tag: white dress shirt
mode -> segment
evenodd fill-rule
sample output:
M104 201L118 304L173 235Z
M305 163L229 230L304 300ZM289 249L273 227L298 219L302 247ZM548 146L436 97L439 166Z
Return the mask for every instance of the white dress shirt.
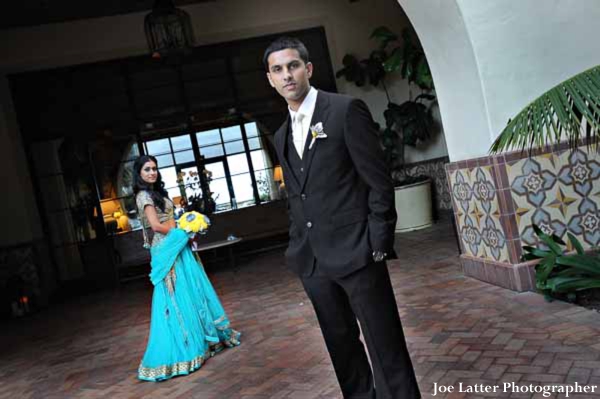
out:
M303 152L315 107L318 92L315 88L311 87L305 98L297 111L293 111L290 107L289 110L292 123L292 130L293 142L300 158L302 159Z

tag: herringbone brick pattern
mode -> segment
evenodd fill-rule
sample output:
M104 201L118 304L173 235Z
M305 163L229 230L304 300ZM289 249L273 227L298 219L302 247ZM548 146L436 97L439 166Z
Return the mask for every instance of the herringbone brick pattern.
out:
M148 331L151 290L148 284L130 284L119 291L90 295L72 303L55 307L26 319L12 322L0 331L0 398L256 398L342 398L313 311L298 281L283 265L283 255L279 252L243 260L237 270L208 270L235 327L243 332L243 344L211 359L196 373L161 383L140 382L136 378L136 368L144 350ZM395 244L401 259L388 263L410 350L424 397L431 397L434 384L501 384L506 381L526 385L573 384L600 385L600 316L595 312L560 302L549 303L535 293L516 293L464 277L461 272L451 225L442 223L429 230L398 236ZM523 398L543 396L499 392L491 396ZM482 394L455 393L447 398L477 398ZM587 398L582 394L570 395L576 399Z

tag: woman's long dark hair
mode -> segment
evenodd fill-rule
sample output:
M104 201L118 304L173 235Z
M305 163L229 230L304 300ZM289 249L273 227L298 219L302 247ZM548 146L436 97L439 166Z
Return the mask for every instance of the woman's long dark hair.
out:
M142 155L135 160L133 167L133 191L135 196L141 191L145 190L149 193L155 205L164 212L165 208L165 198L168 198L168 194L164 187L164 182L162 181L162 177L159 171L157 171L157 179L155 183L151 184L144 181L141 176L141 170L146 163L151 161L155 163L158 169L158 164L156 158L150 155Z

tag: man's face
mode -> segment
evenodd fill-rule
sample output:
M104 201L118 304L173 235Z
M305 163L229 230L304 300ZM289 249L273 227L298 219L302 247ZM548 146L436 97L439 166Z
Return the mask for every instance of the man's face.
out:
M310 62L305 64L296 49L284 49L270 54L267 60L269 69L267 75L270 85L286 100L288 104L293 110L297 110L306 96L310 88L309 80L312 75L313 66Z

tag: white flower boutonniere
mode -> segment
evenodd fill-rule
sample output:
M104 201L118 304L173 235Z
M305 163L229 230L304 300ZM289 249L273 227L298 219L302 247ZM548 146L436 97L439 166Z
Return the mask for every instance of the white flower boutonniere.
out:
M312 139L309 145L309 150L311 150L317 139L326 139L328 135L324 132L322 123L320 122L310 127L310 130L312 135Z

